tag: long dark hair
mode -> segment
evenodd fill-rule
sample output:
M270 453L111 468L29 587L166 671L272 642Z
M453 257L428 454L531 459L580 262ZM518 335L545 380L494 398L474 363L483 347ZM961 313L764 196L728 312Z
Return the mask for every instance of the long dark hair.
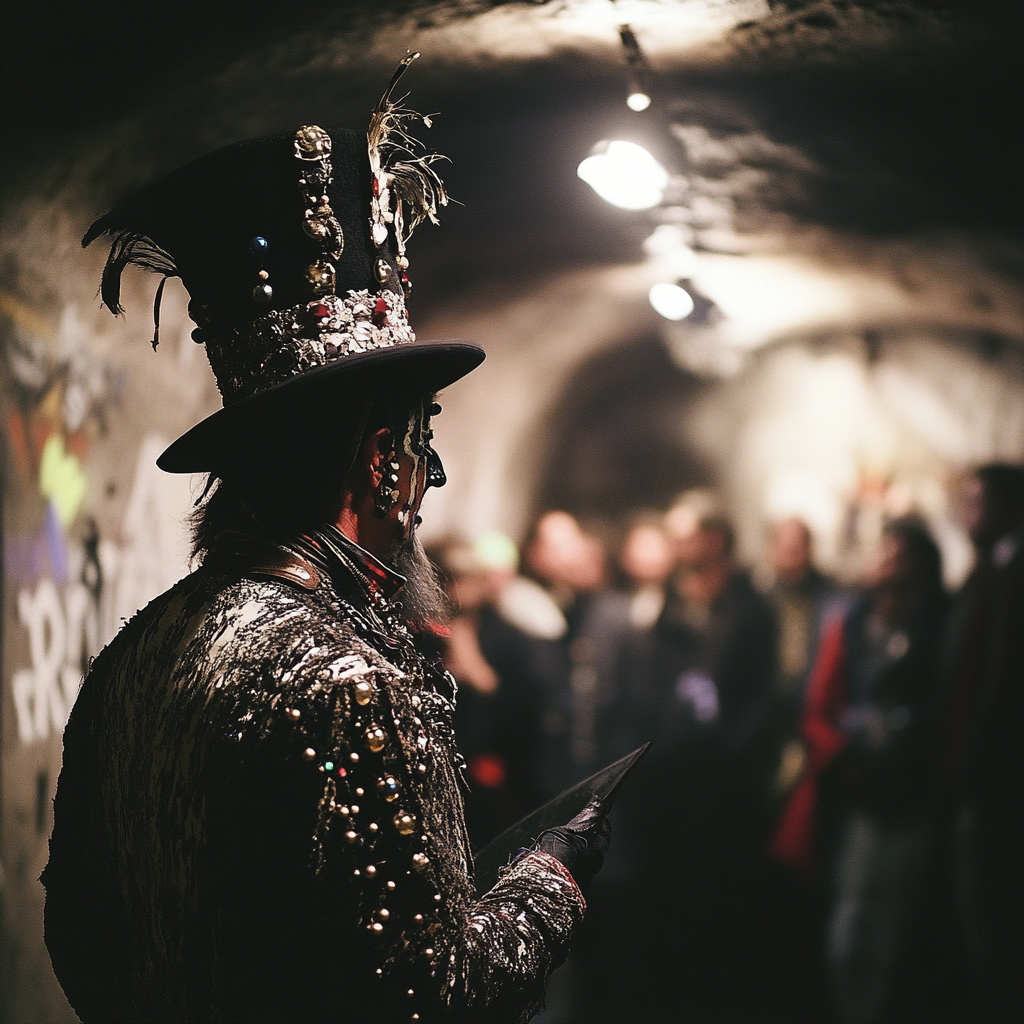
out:
M192 559L201 562L224 531L236 531L280 541L314 530L333 515L350 479L364 440L384 426L395 432L397 423L407 421L410 410L423 396L412 399L407 395L368 391L363 395L335 401L311 401L268 424L253 424L252 435L230 463L210 473L204 492L190 518Z

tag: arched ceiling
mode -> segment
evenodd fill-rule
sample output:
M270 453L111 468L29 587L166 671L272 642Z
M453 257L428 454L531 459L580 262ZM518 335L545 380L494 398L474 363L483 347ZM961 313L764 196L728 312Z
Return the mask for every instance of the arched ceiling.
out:
M1023 88L1019 65L1024 7L1009 0L553 0L512 4L479 0L301 5L264 1L242 5L188 1L163 5L64 5L57 18L46 5L11 4L5 19L1 143L6 198L45 186L60 189L72 178L91 189L95 212L133 184L223 142L317 117L361 124L393 65L410 45L426 55L407 79L415 106L440 112L430 143L452 156L449 183L464 206L450 210L444 236L424 231L420 277L425 285L457 268L461 284L522 271L541 274L583 262L616 262L635 253L649 223L610 209L577 184L574 166L596 140L618 134L643 141L691 181L691 195L701 196L711 247L734 247L777 235L823 259L819 228L851 236L967 236L1000 274L1019 274L1024 223L1021 188ZM640 116L624 108L625 61L616 26L631 23L650 70L654 105Z
M466 451L454 459L472 495L452 485L437 501L450 506L469 500L479 524L517 522L493 507L537 486L542 458L530 444L579 371L604 346L652 336L665 327L646 305L645 291L663 270L642 243L660 221L681 222L702 258L693 279L727 315L718 336L743 352L808 332L940 327L1024 342L1024 217L1021 203L1024 6L1012 0L544 0L537 2L254 3L241 5L188 1L171 5L67 5L58 18L42 4L9 10L2 45L0 289L44 313L74 300L87 309L103 254L76 250L81 232L127 190L220 144L314 120L360 126L407 47L424 53L406 77L412 107L438 113L426 142L452 159L444 174L454 200L439 228L421 227L412 243L413 321L423 335L465 329L490 348L489 365L448 409L453 426L477 409L505 434L498 460ZM576 166L599 139L629 138L647 145L683 183L669 207L639 214L610 207L576 177ZM653 105L640 115L625 107L627 66L618 28L630 24L647 63ZM507 325L527 324L535 342L558 348L549 380L537 383L532 353ZM130 328L144 339L153 281L139 282ZM521 381L517 402L494 400L493 381ZM664 337L685 362L692 337ZM591 324L594 309L605 310L606 322Z

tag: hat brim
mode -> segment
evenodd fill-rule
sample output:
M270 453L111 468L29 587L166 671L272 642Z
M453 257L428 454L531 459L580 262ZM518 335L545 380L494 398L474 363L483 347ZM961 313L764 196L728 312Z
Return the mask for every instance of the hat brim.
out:
M157 460L157 467L169 473L219 472L231 464L243 446L249 447L269 427L286 421L289 410L301 405L339 400L346 394L376 386L383 382L398 392L427 395L450 385L479 366L485 356L484 350L475 344L457 339L419 342L352 355L306 372L250 397L224 407L193 426L166 448Z

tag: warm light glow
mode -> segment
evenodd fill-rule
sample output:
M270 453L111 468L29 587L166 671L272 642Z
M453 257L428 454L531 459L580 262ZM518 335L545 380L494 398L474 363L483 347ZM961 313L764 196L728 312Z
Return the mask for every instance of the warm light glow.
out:
M653 285L649 291L649 300L655 311L668 320L677 321L685 319L694 310L694 301L688 292L677 284L663 282Z
M643 248L649 255L660 256L685 245L686 237L680 227L674 224L659 224L643 243Z
M662 201L669 178L668 172L641 146L626 141L612 141L600 144L598 151L582 161L578 168L578 176L589 185L605 200L622 208L634 210L653 208Z
M632 110L638 112L644 111L651 105L651 97L642 91L638 91L630 94L627 98L626 102L628 107Z
M672 224L660 224L643 243L644 252L658 260L658 266L662 273L677 279L690 278L695 274L698 265L696 253L684 242L685 236L679 226Z

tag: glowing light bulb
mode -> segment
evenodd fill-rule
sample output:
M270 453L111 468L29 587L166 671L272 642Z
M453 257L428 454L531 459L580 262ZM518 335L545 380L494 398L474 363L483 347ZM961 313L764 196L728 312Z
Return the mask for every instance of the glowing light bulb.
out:
M649 291L649 301L657 313L668 320L677 321L683 320L694 311L694 301L688 292L677 284L662 282L652 286Z
M637 91L629 94L626 101L628 107L633 111L640 112L647 109L651 103L651 97L642 91Z
M605 200L624 209L638 210L654 207L662 201L669 178L668 173L646 149L633 143L622 141L600 143L596 151L581 162L577 171L579 177L589 185Z

